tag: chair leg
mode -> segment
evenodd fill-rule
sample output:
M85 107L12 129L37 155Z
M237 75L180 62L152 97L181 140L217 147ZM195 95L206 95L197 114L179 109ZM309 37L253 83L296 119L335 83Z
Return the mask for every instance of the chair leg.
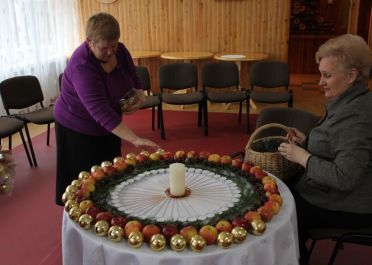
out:
M8 139L9 137L8 142L8 149L11 150L12 150L12 135L9 135Z
M31 154L33 162L33 164L36 168L38 166L37 163L33 148L33 147L31 139L28 128L27 123L24 123L25 127L26 134L27 140L28 141Z
M250 119L249 108L250 108L249 101L250 103L249 96L246 100L246 133L249 133L250 131Z
M294 92L290 91L290 98L288 102L288 106L289 108L293 108L293 93Z
M47 146L49 146L50 140L50 123L48 123L47 126Z
M317 241L313 239L312 238L312 242L309 250L309 255L310 257L312 253Z
M152 130L155 130L155 107L152 107Z
M238 124L241 124L242 108L243 103L241 100L239 103L239 113L238 120Z
M203 109L204 123L204 135L207 136L208 136L208 102L206 99L203 105Z
M157 109L158 109L158 127L160 127L160 129L161 139L165 139L165 135L164 122L163 116L162 105L160 104Z
M198 127L201 127L202 125L202 115L203 107L203 103L199 103L198 108Z
M342 240L338 240L336 243L336 244L329 260L328 265L333 265L336 257L339 250L340 249L342 248L343 242Z
M33 165L30 155L27 145L27 143L24 137L24 135L22 131L22 130L19 131L21 138L22 142L27 156L28 162L29 160L30 167L33 167Z

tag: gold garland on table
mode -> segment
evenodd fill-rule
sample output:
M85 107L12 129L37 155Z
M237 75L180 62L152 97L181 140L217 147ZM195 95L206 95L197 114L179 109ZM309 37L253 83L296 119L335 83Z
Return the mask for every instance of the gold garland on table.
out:
M223 248L227 248L234 244L238 244L244 241L249 234L260 236L266 231L266 225L274 215L278 213L282 204L282 198L279 193L275 178L266 174L259 166L255 166L246 161L234 159L227 155L211 154L205 151L198 153L194 151L185 152L180 150L174 153L162 150L150 154L145 150L138 154L130 153L124 157L116 157L113 162L107 161L102 162L101 166L96 165L92 167L90 172L82 171L77 178L67 187L62 199L65 208L71 219L79 224L84 230L92 230L97 236L107 237L113 242L121 242L124 238L131 247L140 248L145 241L153 251L161 251L167 247L178 252L182 251L188 246L195 252L201 252L206 245L216 244ZM96 184L118 175L114 173L132 172L134 168L151 164L162 163L182 162L187 163L191 161L196 161L219 167L227 167L238 175L254 181L262 187L265 199L264 203L255 210L250 210L231 220L220 220L214 224L205 224L199 228L192 225L187 225L180 227L173 224L168 224L160 227L156 224L142 224L139 220L131 219L121 216L115 216L109 211L99 209L89 197L95 192Z
M14 184L15 165L12 157L10 151L0 151L0 195L10 195ZM1 150L1 145L0 148Z

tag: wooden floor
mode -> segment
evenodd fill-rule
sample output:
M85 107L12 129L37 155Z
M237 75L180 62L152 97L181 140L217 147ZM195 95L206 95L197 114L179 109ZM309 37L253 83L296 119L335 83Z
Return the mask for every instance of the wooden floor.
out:
M323 93L319 89L318 85L319 79L319 75L291 75L290 80L290 87L293 91L294 97L294 108L302 109L322 117L324 111L324 100ZM238 110L238 104L233 104L229 105L223 104L210 104L209 102L208 111L213 112L227 112L236 113ZM37 125L31 124L29 125L31 137L38 135L46 130L46 125ZM252 113L259 113L264 108L274 106L271 104L260 104L251 102L250 111ZM198 108L195 106L185 106L181 108L180 106L170 106L165 104L164 109L184 111L194 111ZM13 136L13 148L21 143L19 133ZM2 145L4 149L8 149L8 144L7 139L2 139ZM275 106L280 106L287 107L287 104L278 104Z

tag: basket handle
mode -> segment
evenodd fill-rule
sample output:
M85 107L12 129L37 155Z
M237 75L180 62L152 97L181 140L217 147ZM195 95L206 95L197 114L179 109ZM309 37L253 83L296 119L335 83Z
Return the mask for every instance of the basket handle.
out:
M246 146L248 149L251 145L251 144L258 134L264 130L274 127L282 129L288 133L290 132L290 128L282 124L278 123L268 123L258 128L254 131L250 137Z

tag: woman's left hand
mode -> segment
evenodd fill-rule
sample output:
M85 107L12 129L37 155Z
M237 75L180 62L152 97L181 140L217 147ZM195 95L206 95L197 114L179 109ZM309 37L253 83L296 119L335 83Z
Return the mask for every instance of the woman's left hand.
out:
M139 89L135 89L136 94L135 94L134 98L135 97L134 103L130 106L124 111L122 112L125 114L131 114L138 110L145 101L145 96L143 90Z
M299 164L304 167L306 167L307 161L308 159L311 155L307 150L294 144L288 143L281 143L278 149L279 152L287 159L291 161Z

